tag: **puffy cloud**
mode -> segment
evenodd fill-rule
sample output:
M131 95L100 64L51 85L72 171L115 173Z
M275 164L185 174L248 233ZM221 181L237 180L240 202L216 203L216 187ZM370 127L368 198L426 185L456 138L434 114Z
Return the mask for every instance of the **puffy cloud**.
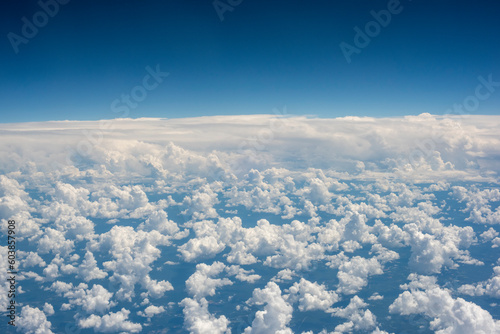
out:
M377 324L375 315L369 310L365 309L368 305L362 299L355 295L350 301L350 303L344 308L335 308L328 311L334 316L344 318L348 320L348 321L339 325L335 327L335 333L353 332L353 330L360 331L366 331L371 329L375 329L376 324Z
M461 228L456 226L452 226L436 228L434 234L422 233L419 226L414 223L409 223L404 226L404 230L407 232L409 237L408 242L411 247L412 254L410 260L410 266L419 273L438 273L443 266L454 268L459 267L453 260L458 259L463 262L481 264L481 263L470 258L469 253L465 250L459 249L468 247L476 240L474 230L469 226Z
M52 334L51 327L51 322L47 321L46 314L42 311L35 307L31 307L27 305L22 308L16 323L17 328L25 333L30 334Z
M374 244L370 250L370 254L374 253L378 254L376 256L377 260L383 264L400 258L398 253L394 251L388 249L384 247L380 244Z
M44 268L43 273L45 276L47 281L48 280L53 280L59 276L59 268L57 264L55 263L50 263L46 268Z
M145 222L140 224L138 228L139 230L152 231L154 230L172 235L179 231L178 225L174 221L167 219L167 214L164 210L160 210L152 213Z
M23 256L23 259L21 260L22 266L26 268L30 267L37 266L43 267L46 266L46 263L37 253L33 252L29 252L25 253L19 250L18 255L19 256Z
M496 238L492 240L492 248L496 248L500 247L500 238L498 237L496 237Z
M346 215L338 222L335 220L331 220L318 232L318 240L330 250L337 250L340 242L345 252L353 252L358 249L362 248L362 244L371 243L375 243L377 238L372 232L373 228L367 225L366 224L367 220L366 216L354 211L349 211L344 213Z
M89 246L91 251L108 252L112 255L112 260L103 263L104 268L108 271L114 271L110 281L118 283L120 287L116 294L119 299L131 299L135 292L135 284L140 283L152 295L156 297L162 296L164 292L173 289L172 285L166 281L157 282L149 277L149 273L152 269L151 264L160 256L161 252L156 246L169 244L169 238L156 231L147 232L143 231L135 231L132 227L124 226L114 226L110 231L99 235L98 239L92 241Z
M148 318L149 320L156 315L160 314L164 312L165 312L165 308L162 306L158 306L150 305L144 309L144 312L140 311L137 314L144 317Z
M217 211L212 207L219 202L217 198L217 194L211 189L209 185L203 185L201 188L194 192L192 196L188 196L183 199L183 204L189 208L183 213L190 214L195 219L199 219L214 218L218 216Z
M190 239L187 243L179 247L178 249L181 254L186 261L192 261L199 258L208 258L212 257L221 252L225 249L225 244L221 242L214 236L204 236L206 237L196 238Z
M329 190L329 184L318 178L310 178L306 186L302 187L298 194L305 196L310 199L314 203L326 204L332 199L333 195Z
M68 255L73 251L74 245L74 241L66 239L63 233L54 229L50 228L46 228L43 237L40 238L38 242L38 253L45 254L51 252L55 254L60 254L64 256Z
M270 184L264 181L264 175L261 175L259 171L253 169L245 176L248 180L247 182L239 187L233 186L224 192L224 196L227 198L227 204L233 206L242 205L246 207L247 209L258 212L264 212L278 214L281 212L280 205L289 205L293 203L286 197L282 191L284 187L282 183L274 181L274 184ZM288 211L297 211L293 207L289 207Z
M231 265L233 266L226 267L226 270L230 276L234 275L236 279L246 282L250 283L254 283L262 277L258 274L254 274L254 270L246 270L237 265Z
M184 298L179 305L183 306L184 320L185 327L193 334L201 334L210 333L219 334L230 333L228 326L230 322L226 317L222 315L218 318L208 312L208 301L204 298L197 300L189 298Z
M384 296L379 295L381 294L375 293L371 295L368 299L369 300L383 300L384 298Z
M279 271L276 276L272 278L272 281L278 282L282 282L292 280L294 276L298 275L293 271L289 269L284 269L280 271Z
M24 192L24 187L17 180L8 177L4 175L0 175L0 205L1 229L5 234L7 230L7 219L14 219L16 222L16 229L18 232L18 239L30 238L41 234L40 225L42 221L39 219L34 219L30 214L31 198L25 190Z
M273 163L293 170L303 166L348 171L361 177L371 177L385 173L421 180L440 180L444 178L465 179L484 179L482 172L489 169L495 170L495 158L499 156L498 141L493 130L499 121L497 116L437 116L423 115L400 118L345 118L327 119L296 117L281 118L273 115L233 116L220 116L185 119L131 119L114 120L112 129L105 129L100 122L51 122L22 124L9 124L8 131L2 131L1 142L11 146L10 155L3 153L1 169L9 172L28 167L29 163L40 166L40 171L54 171L54 166L65 165L68 160L66 146L75 147L82 141L81 130L106 136L106 141L94 146L80 160L92 162L105 168L90 175L104 175L108 172L117 175L128 173L157 177L169 177L191 173L227 177L232 174L225 168L249 171L253 166L270 167ZM273 140L266 143L265 149L259 157L249 157L253 146L242 145L264 128L269 128L269 123L279 123L283 125L273 131ZM80 173L70 167L59 167L58 173ZM203 142L192 140L193 132L204 133ZM37 128L37 145L32 144L33 127ZM214 150L219 150L217 157L208 155ZM360 174L360 161L366 166ZM193 152L205 152L206 156L200 155Z
M294 283L288 290L289 294L288 301L293 303L298 302L300 311L321 310L325 311L340 299L334 291L328 291L324 285L321 285L316 282L313 283L303 278L301 278L299 282Z
M473 296L477 296L488 295L494 298L500 298L500 265L493 268L494 273L492 277L484 282L480 282L475 284L469 284L463 285L457 290L461 293Z
M292 318L293 307L285 300L281 294L281 290L277 284L273 282L268 282L265 288L261 289L258 288L254 289L252 297L246 302L251 305L264 305L264 310L257 311L251 326L247 327L244 332L245 334L264 333L292 334L291 329L287 327Z
M92 252L87 251L85 255L84 259L81 264L78 268L78 276L87 282L94 279L101 279L105 278L108 274L97 267L97 262L94 257Z
M43 308L43 312L47 315L49 316L54 315L55 312L53 306L51 304L47 303L45 303Z
M490 241L494 239L500 235L500 233L491 227L486 231L484 232L480 235L481 239L485 242Z
M498 207L494 210L491 209L491 202L500 202L500 189L486 189L482 190L474 189L469 190L460 186L454 186L452 188L454 196L461 202L466 202L466 211L470 212L469 220L479 224L488 224L492 225L496 224L500 224L500 208Z
M51 289L57 293L62 295L68 299L69 303L65 308L69 308L75 305L81 306L83 310L89 313L104 313L117 303L111 301L113 294L100 285L94 285L90 290L86 284L82 283L75 287L70 283L58 282L60 281L52 283Z
M333 268L338 268L337 276L339 280L337 292L344 294L353 294L357 292L367 285L367 280L369 276L383 274L383 267L376 257L368 259L358 256L356 256L350 259L345 256L343 252L342 252L335 256L329 257L330 261L326 264Z
M127 310L106 314L116 302L127 300L142 307L140 315L149 319L165 308L151 305L150 299L161 297L174 286L159 277L155 260L171 264L162 254L178 251L181 260L199 265L186 283L186 290L192 295L183 302L186 328L194 332L229 330L229 321L223 316L209 314L207 298L224 285L260 282L262 265L280 269L272 282L289 281L326 263L340 280L334 293L312 279L314 272L292 285L283 297L277 285L255 290L250 304L262 306L248 331L270 330L290 332L291 303L296 303L299 310L317 309L330 310L338 294L354 294L366 286L371 275L381 274L385 263L399 259L398 268L407 264L407 249L411 249L410 266L417 273L440 273L444 267L458 269L460 263L480 265L481 261L472 258L467 250L478 241L472 228L452 220L455 202L441 196L453 196L460 202L471 222L490 225L498 223L499 190L486 183L456 187L454 181L497 181L499 148L495 124L499 124L500 117L474 116L468 119L423 115L414 117L381 119L361 118L322 119L257 115L168 120L160 119L116 120L114 130L100 129L107 139L84 154L66 159L67 148L79 146L81 129L96 130L97 122L57 122L9 125L8 131L0 131L0 144L9 148L0 153L0 216L16 219L20 238L27 238L38 250L27 253L19 251L19 263L29 284L39 284L42 289L56 279L101 280L109 276L109 291L99 286L55 281L51 288L65 298L62 310L72 310L83 325L98 331L139 331L137 325L129 322ZM351 310L337 308L334 312L347 321L336 328L337 332L354 331L357 327L382 334L365 304L353 297ZM490 280L462 286L460 292L484 298L498 295L496 266ZM263 144L257 140L247 140L271 121L283 124L256 153L250 146ZM420 277L411 281L405 288L422 292L438 289L435 281ZM480 235L480 240L500 247L498 233L494 227ZM200 260L217 256L228 263L199 264ZM203 141L192 141L195 132L204 133ZM7 300L3 283L0 289L0 302ZM84 249L82 261L73 253L75 249ZM414 150L420 151L419 159L408 161ZM370 301L381 297L369 290ZM7 221L2 219L2 232L6 231ZM419 185L419 181L433 182L428 186ZM136 289L140 289L141 302L136 298ZM110 224L127 226L100 225L104 219ZM438 131L439 139L429 136ZM90 317L85 312L101 313ZM396 177L410 182L393 181ZM44 307L46 316L52 312Z
M216 288L224 286L234 284L227 278L212 278L222 273L226 267L223 263L219 262L214 262L211 266L203 263L196 265L196 272L190 276L186 282L186 288L189 294L195 298L198 299L208 296L214 296Z
M411 283L405 287L411 290L405 291L390 305L389 310L392 313L398 313L403 315L416 314L423 314L431 318L430 328L438 333L495 333L500 331L500 321L494 320L488 312L477 305L460 298L453 298L448 290L438 287L435 283L435 279L429 279L410 275L409 279L416 280L416 284Z
M92 328L95 332L112 333L122 332L137 333L142 330L142 325L127 320L130 313L130 311L123 308L117 312L111 312L108 314L102 316L94 315L94 314L87 318L80 319L78 324L82 328Z
M178 248L185 260L192 261L198 258L210 258L221 252L228 246L232 249L227 256L228 261L240 264L251 264L257 262L257 256L266 256L263 264L277 268L307 269L313 261L323 258L324 247L316 243L310 243L312 230L311 226L294 220L291 224L285 224L281 226L275 225L264 219L259 220L254 228L243 228L241 218L235 217L233 218L220 218L216 224L210 221L195 222L193 226L196 236Z

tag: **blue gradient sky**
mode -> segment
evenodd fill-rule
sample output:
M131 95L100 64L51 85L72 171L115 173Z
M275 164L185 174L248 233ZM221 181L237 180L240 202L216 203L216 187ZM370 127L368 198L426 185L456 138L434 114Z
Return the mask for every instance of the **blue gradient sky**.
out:
M336 1L326 0L302 1L266 1L244 0L220 20L211 0L80 1L74 0L65 5L28 43L19 45L19 54L15 53L7 37L9 31L21 35L22 17L31 18L40 8L36 1L5 0L1 5L0 24L2 36L0 58L0 122L56 120L91 120L117 117L109 105L143 81L146 66L158 65L170 75L129 113L128 117L181 117L226 114L263 114L286 105L288 113L335 117L350 115L383 117L423 113L442 114L455 103L461 103L478 85L477 77L492 74L495 81L500 81L500 4L496 1L417 1L401 0L402 11L358 54L352 55L352 63L347 63L339 47L342 41L353 44L355 25L363 28L372 18L369 11L386 9L388 1ZM497 114L500 110L500 89L482 102L474 114Z

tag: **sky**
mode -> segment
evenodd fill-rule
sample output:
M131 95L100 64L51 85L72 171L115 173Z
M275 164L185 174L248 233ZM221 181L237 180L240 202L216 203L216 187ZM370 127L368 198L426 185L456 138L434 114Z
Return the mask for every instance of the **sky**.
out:
M419 1L401 0L398 4L391 1L280 1L221 0L217 2L204 0L147 1L71 1L60 5L53 17L41 14L42 6L36 1L5 0L0 6L1 51L0 56L0 123L58 120L88 120L151 117L174 118L217 115L272 114L274 108L286 108L289 114L330 118L348 115L382 117L428 113L442 115L474 93L481 77L500 82L500 22L498 18L499 3L492 1ZM372 11L378 12L393 8L389 24L375 32L368 43L351 55L349 63L340 48L342 42L355 46L356 26L363 32L373 19ZM492 94L467 113L492 115L500 112L500 94ZM23 27L35 21L39 23L38 31L27 38L23 36ZM156 70L165 73L158 82L150 81L149 73ZM127 103L121 97L133 94L138 98Z

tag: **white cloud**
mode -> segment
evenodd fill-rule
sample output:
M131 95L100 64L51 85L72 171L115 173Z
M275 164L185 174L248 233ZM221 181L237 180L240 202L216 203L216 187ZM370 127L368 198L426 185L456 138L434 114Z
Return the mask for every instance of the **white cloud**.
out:
M335 303L340 299L334 291L328 291L325 286L316 282L313 283L303 278L301 278L299 282L294 283L288 290L289 294L288 301L292 303L298 302L299 306L298 307L300 311L321 310L325 311L331 307Z
M453 298L448 290L442 289L435 284L435 279L426 283L418 283L413 286L411 282L407 287L411 290L403 292L390 306L388 310L392 313L398 313L403 315L416 314L423 314L431 318L430 328L440 334L451 333L463 334L470 333L495 333L500 331L500 321L494 320L488 312L472 302L468 302L461 298ZM417 279L422 282L422 277L413 276L408 279Z
M139 315L148 318L148 320L151 320L151 318L157 315L165 312L165 308L162 306L158 306L150 305L144 309L144 312L140 311L136 313Z
M262 277L258 274L254 274L254 270L253 269L249 270L246 270L237 265L231 265L233 266L226 267L226 270L230 276L234 275L236 279L240 280L241 281L250 283L254 283Z
M278 282L278 283L291 280L293 279L293 277L297 275L295 272L289 269L284 269L280 271L279 271L276 276L272 278L272 281Z
M383 274L383 267L376 257L368 259L358 256L349 259L341 252L337 256L329 257L330 261L326 264L333 268L338 268L337 276L339 280L337 291L338 293L347 294L353 294L357 292L367 285L368 277L372 275L379 275Z
M292 334L291 329L287 327L292 318L293 307L285 300L281 294L281 290L277 284L273 282L269 282L264 289L255 288L252 297L246 302L251 305L264 305L264 310L257 311L251 326L247 327L244 332L246 334L269 333L286 334Z
M479 224L489 224L491 225L500 224L500 208L498 207L494 210L491 209L491 202L500 202L500 189L489 189L479 190L475 189L469 190L460 186L454 186L452 188L454 196L461 202L466 202L466 211L470 212L469 220Z
M191 196L184 197L183 204L189 208L184 212L191 215L195 219L199 219L214 218L218 216L217 211L212 207L219 202L217 198L217 194L208 185L204 185Z
M150 304L174 288L171 283L158 277L162 266L155 261L172 264L174 259L161 256L177 250L180 260L197 264L196 272L186 281L187 298L183 302L186 328L193 332L228 332L230 323L226 317L209 313L206 298L217 297L216 291L230 284L260 284L262 265L280 270L271 281L281 284L297 277L284 296L276 283L254 291L250 304L261 306L247 332L278 331L289 333L293 302L301 310L326 310L346 319L335 332L354 331L360 329L381 333L372 314L361 299L351 298L351 307L332 309L340 294L354 294L367 286L371 275L380 275L388 262L401 258L396 265L405 267L407 250L411 249L410 268L418 273L440 273L445 269L459 269L462 264L481 265L481 260L470 257L477 240L474 229L452 220L454 202L440 196L452 196L462 203L471 223L498 225L500 191L489 184L456 187L454 181L498 181L500 142L496 130L500 117L472 116L466 119L428 115L384 119L362 118L319 119L300 117L277 119L269 115L168 119L116 120L114 130L101 130L106 140L95 146L78 161L66 159L67 150L82 141L81 129L97 129L97 122L55 122L8 125L8 131L0 131L0 217L16 218L19 238L25 238L38 249L30 253L19 252L19 263L25 271L22 278L44 289L55 280L51 287L63 297L62 310L71 310L84 327L105 332L142 330L141 326L128 321L128 310L107 314L117 302L128 301L142 307L138 314L148 319L166 311L164 307ZM485 281L462 286L458 291L477 297L498 296L498 270L495 266L493 277ZM304 273L321 268L325 262L340 282L331 291L311 278L311 282L300 278ZM432 278L415 276L405 287L414 298L440 289ZM271 121L280 121L282 125L256 154L250 147L260 143L250 138ZM500 239L494 226L480 235L480 240L499 248ZM423 141L431 148L412 164L407 160ZM437 315L435 326L439 331L448 328L448 318ZM86 282L108 279L107 290L100 285L89 286L74 279ZM227 263L199 264L200 260L216 258ZM367 290L369 300L379 300L382 296ZM1 285L0 301L6 301L5 285ZM203 141L191 139L197 132L203 133ZM436 131L442 135L432 143L428 141ZM431 186L423 187L414 182L431 181ZM83 260L72 253L83 249ZM53 312L47 305L43 310L47 316ZM7 221L2 218L2 232L6 231ZM458 307L468 305L451 298ZM427 305L423 301L422 312L426 314ZM4 254L0 270L7 263ZM178 208L181 213L177 216L171 211Z
M51 304L47 303L45 303L43 308L43 312L48 316L54 315L55 312L53 306Z
M219 262L215 262L211 265L201 263L196 266L196 272L189 277L186 282L186 288L188 293L195 298L198 299L208 296L214 296L216 288L225 286L226 285L231 285L234 283L227 278L212 278L217 276L223 272L226 267L223 263Z
M378 293L377 292L373 294L367 299L370 300L383 300L384 298L384 296L382 296Z
M4 155L0 169L8 172L14 170L12 161L26 169L29 161L42 171L54 170L54 165L65 163L65 146L76 147L82 140L81 131L97 132L107 139L88 152L93 162L107 167L100 172L109 171L118 176L127 167L131 173L163 177L171 175L197 172L199 174L228 176L227 168L239 169L246 163L246 172L257 166L264 169L273 163L289 169L295 169L302 164L312 167L348 171L360 177L371 177L385 173L422 180L439 180L443 178L485 180L482 171L496 169L495 160L500 154L496 133L492 130L499 121L497 116L435 116L424 114L400 118L348 118L326 119L298 117L278 118L273 115L223 116L177 119L125 119L113 121L113 129L101 129L99 122L53 122L9 124L2 133L0 142L12 146L10 160ZM279 122L282 126L273 130L273 139L265 144L266 151L250 160L251 144L241 148L241 144L248 143L247 138L255 137L262 128L268 128L271 122ZM216 158L203 157L193 152L211 153L215 148L220 152ZM197 131L204 134L203 141L192 141L192 135ZM33 145L29 139L37 128L37 144ZM421 157L412 165L410 159L413 155ZM61 167L61 171L75 173L74 169ZM366 166L360 173L360 161ZM439 138L433 139L436 133L440 134Z
M17 256L23 256L24 254L24 258L21 261L22 265L26 268L36 266L45 267L46 263L37 253L33 252L29 252L25 253L21 251L19 251Z
M88 313L104 313L117 303L111 301L113 294L100 285L93 285L90 290L86 284L82 283L74 287L71 283L67 284L63 282L56 282L52 284L51 289L67 298L68 298L69 304L65 307L69 308L75 305L79 306Z
M108 274L102 270L97 267L97 262L94 257L92 252L87 251L84 258L82 262L78 267L78 276L87 282L94 279L101 279L105 278Z
M184 322L186 329L193 334L203 334L208 333L219 334L230 333L228 326L230 322L226 317L222 315L218 318L208 312L208 301L204 298L197 300L189 298L184 298L179 305L183 306Z
M480 235L481 239L485 242L490 241L494 239L500 235L500 233L491 227L486 231L484 232Z
M334 316L344 318L348 320L348 321L335 327L335 333L340 333L358 331L365 331L375 329L377 323L375 315L369 310L365 309L368 305L362 299L355 295L350 301L350 303L344 308L335 308L328 311Z
M450 226L444 227L439 223L432 230L435 234L421 233L421 227L415 223L410 223L405 225L403 229L407 232L409 237L408 242L411 247L412 254L410 260L410 266L419 273L438 273L443 266L451 268L457 268L458 266L454 261L455 258L463 262L481 264L469 257L469 252L460 248L468 248L476 239L474 231L470 226L464 227Z
M223 251L226 246L221 242L214 236L204 236L206 237L196 238L190 239L187 243L183 245L178 248L183 257L187 261L192 261L198 258L210 258Z
M484 282L480 282L475 284L469 284L463 285L457 290L461 293L473 296L479 296L486 295L490 296L494 298L500 298L500 265L493 268L494 273L492 277Z
M74 241L66 239L63 233L54 229L50 228L46 228L43 237L40 238L38 242L38 253L45 254L51 252L55 254L60 254L64 256L68 255L73 251L74 245Z
M149 277L149 272L152 270L151 265L160 255L161 251L156 247L160 245L168 245L169 241L168 237L156 231L147 232L143 231L135 231L132 227L126 226L114 226L110 231L102 234L95 240L91 242L89 249L93 251L108 252L112 255L112 260L103 263L104 268L108 271L113 271L110 281L118 283L120 287L116 294L119 299L126 299L130 300L135 293L135 284L139 283L152 295L156 297L161 297L165 291L173 290L172 285L166 281L157 282Z
M167 213L163 210L158 210L149 215L148 219L143 223L140 224L138 228L140 230L152 231L154 230L172 235L179 231L178 225L174 221L167 219Z
M111 312L103 316L94 315L94 314L87 318L79 320L79 326L82 328L92 328L95 332L112 333L122 332L137 333L142 330L142 325L127 320L130 313L131 312L123 308L117 312Z
M47 321L45 313L37 308L26 305L22 308L16 323L17 328L27 334L52 334L51 327L51 322Z

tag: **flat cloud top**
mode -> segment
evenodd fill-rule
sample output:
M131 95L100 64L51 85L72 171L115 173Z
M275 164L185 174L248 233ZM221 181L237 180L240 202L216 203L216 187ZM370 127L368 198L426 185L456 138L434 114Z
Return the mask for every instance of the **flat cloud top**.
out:
M270 115L217 116L173 119L154 118L122 119L95 121L58 121L31 123L0 124L0 156L4 161L0 166L3 171L14 171L8 160L46 164L48 159L64 165L72 165L76 162L102 163L103 150L116 154L157 154L173 143L179 149L177 155L214 155L228 173L243 174L253 168L267 168L278 166L293 170L304 170L308 168L320 168L341 173L346 171L351 177L374 179L386 175L417 181L432 181L443 178L459 180L496 181L500 168L500 116L470 115L435 116L428 114L391 118L347 117L326 119L287 115L285 111Z

